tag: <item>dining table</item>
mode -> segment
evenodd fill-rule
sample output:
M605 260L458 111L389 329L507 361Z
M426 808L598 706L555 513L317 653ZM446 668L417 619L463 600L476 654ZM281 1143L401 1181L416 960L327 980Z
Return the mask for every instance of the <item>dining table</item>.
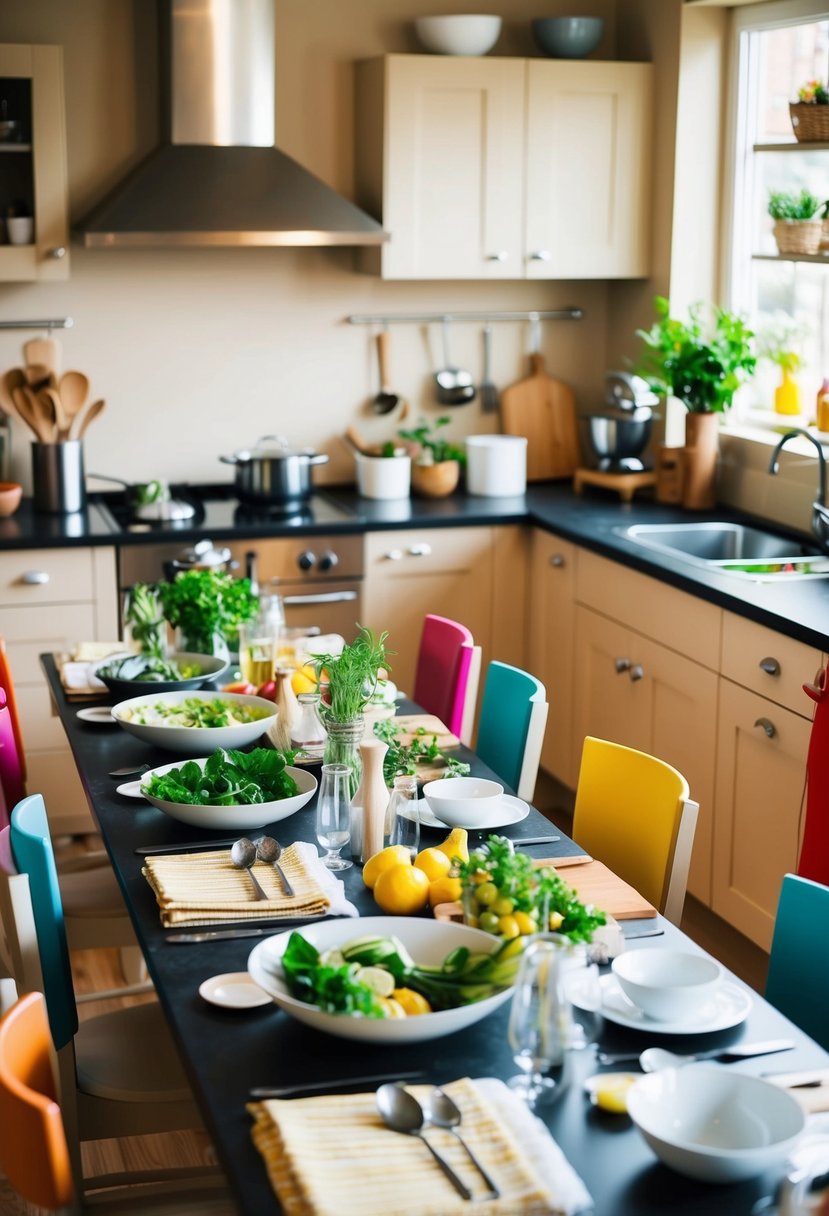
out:
M93 817L108 854L158 998L239 1211L249 1216L280 1212L280 1206L251 1137L250 1090L266 1086L319 1086L323 1092L347 1090L350 1077L420 1073L418 1080L441 1085L461 1077L507 1079L519 1072L507 1039L509 1001L477 1023L445 1037L417 1044L374 1044L332 1037L300 1023L273 1003L244 1010L219 1008L200 997L199 986L212 976L246 970L248 957L260 938L238 938L183 945L172 943L161 923L156 897L142 872L145 851L176 844L186 853L189 843L230 834L186 826L145 801L120 795L112 770L168 763L176 758L131 736L113 720L85 721L77 715L82 705L66 697L54 655L40 655L55 710L66 732ZM726 971L727 978L751 995L750 1009L741 1024L715 1032L666 1035L601 1019L598 1042L569 1054L567 1078L552 1100L535 1110L592 1195L594 1216L662 1216L669 1211L691 1216L755 1216L780 1181L780 1170L743 1182L720 1186L683 1177L659 1162L627 1115L606 1112L591 1104L583 1083L592 1074L620 1069L598 1064L596 1050L635 1053L654 1044L686 1054L764 1040L789 1039L793 1046L783 1053L744 1059L723 1066L757 1075L829 1069L829 1054L736 976ZM556 836L551 843L525 846L534 858L562 857L582 852L566 833L531 806L525 819L499 831L520 847L523 839ZM660 916L622 922L626 950L658 946L700 950L679 928ZM301 810L265 829L285 847L295 840L316 843L314 799ZM363 917L380 913L357 864L341 874L347 896ZM495 777L469 750L461 745L456 752L477 775ZM423 827L422 846L440 843L447 833ZM470 847L484 840L484 833L470 832ZM403 702L399 712L418 712L412 702ZM152 1051L152 1043L136 1044L135 1051ZM620 1066L638 1071L636 1062Z

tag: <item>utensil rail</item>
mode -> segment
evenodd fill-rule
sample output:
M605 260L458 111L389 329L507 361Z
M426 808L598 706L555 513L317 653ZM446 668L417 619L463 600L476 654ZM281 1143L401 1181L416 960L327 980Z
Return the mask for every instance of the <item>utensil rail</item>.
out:
M556 310L502 311L479 311L382 314L352 314L345 317L346 322L353 325L424 324L447 322L468 322L472 323L491 322L516 322L558 320L582 321L585 311L577 306Z

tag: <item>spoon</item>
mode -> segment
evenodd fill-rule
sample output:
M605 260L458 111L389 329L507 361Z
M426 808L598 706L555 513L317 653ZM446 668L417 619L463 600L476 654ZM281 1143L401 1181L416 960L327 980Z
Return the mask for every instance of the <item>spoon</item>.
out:
M372 407L375 414L384 415L392 412L398 405L400 401L399 395L391 391L389 384L389 373L388 369L390 336L385 330L376 336L378 362L380 381L380 388L373 400Z
M453 1100L441 1088L435 1088L430 1095L426 1107L426 1115L428 1123L450 1132L462 1145L472 1163L478 1171L488 1187L491 1198L499 1198L500 1192L480 1162L456 1128L461 1124L462 1113Z
M289 882L278 862L282 852L282 847L275 839L264 835L255 842L255 853L257 859L272 865L278 874L286 895L290 898L295 897L295 890Z
M59 394L70 423L81 410L88 398L90 384L87 376L80 372L71 370L64 373L59 382Z
M720 1049L689 1055L683 1055L658 1047L647 1048L639 1055L639 1062L644 1072L654 1072L669 1068L677 1068L701 1060L736 1059L788 1050L795 1046L790 1040L773 1040L767 1042L748 1045L741 1051L736 1047L729 1049Z
M449 348L449 321L447 317L443 321L443 350L445 366L435 374L438 401L443 404L456 406L471 402L477 393L470 373L452 366Z
M118 778L133 775L138 775L143 773L148 770L150 766L146 762L138 766L132 766L111 770L108 775L113 778Z
M251 868L257 857L256 846L247 838L240 838L231 846L231 862L237 868L246 870L254 887L256 900L268 900L267 896L254 875Z
M82 439L90 423L102 412L105 407L105 402L102 398L87 406L82 415L76 415L73 421L73 427L80 416L80 421L76 428L77 432L74 438Z
M414 1096L399 1083L386 1083L379 1087L376 1094L377 1108L387 1127L399 1133L416 1136L422 1141L444 1173L461 1196L468 1201L472 1198L471 1192L439 1153L435 1149L424 1135L422 1130L426 1121L422 1107Z

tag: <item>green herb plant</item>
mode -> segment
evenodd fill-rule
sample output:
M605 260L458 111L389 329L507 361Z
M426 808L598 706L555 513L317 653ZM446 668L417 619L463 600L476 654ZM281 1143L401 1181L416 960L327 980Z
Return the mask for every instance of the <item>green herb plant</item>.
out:
M405 744L400 738L401 726L392 719L375 722L373 729L376 736L387 744L388 749L384 758L383 772L386 785L391 786L395 777L401 775L416 775L418 763L445 763L444 777L466 776L470 771L470 765L453 757L448 757L438 748L436 735L428 733L422 726L416 729L409 744Z
M353 721L362 714L375 693L381 672L388 670L385 642L388 635L385 631L377 638L366 627L359 627L358 635L352 643L345 645L339 655L322 655L315 658L314 664L323 688L327 679L327 692L320 707L322 718L344 723Z
M805 188L798 192L780 191L771 191L769 195L768 214L776 221L807 221L816 218L824 202Z
M804 335L802 326L795 323L789 315L779 311L758 335L758 357L778 366L781 370L792 374L800 369L802 358L799 348L802 344Z
M166 640L167 628L157 587L147 584L137 583L127 593L124 617L125 624L129 627L132 639L137 643L141 652L146 655L162 660L166 655Z
M450 416L441 416L430 425L426 419L421 419L417 427L407 430L398 430L399 437L419 445L419 453L415 462L421 465L429 465L453 460L464 466L466 462L466 454L464 449L439 434L440 430L451 422Z
M297 783L285 770L295 757L295 752L283 752L270 748L259 748L246 753L236 750L219 749L208 758L204 767L192 760L163 774L152 776L143 788L154 797L181 804L225 806L259 804L293 797L298 791Z
M735 390L756 371L756 359L753 332L741 317L718 307L706 307L701 301L690 307L688 323L671 317L669 301L658 295L654 300L657 319L650 329L635 331L646 347L633 371L646 379L653 391L663 396L675 396L693 413L724 412L732 405Z
M798 97L800 102L811 104L825 105L829 104L829 90L826 85L821 80L813 79L804 83L798 90Z
M174 581L157 584L157 590L166 620L174 627L178 628L196 653L213 654L214 639L217 634L233 649L238 643L239 624L255 617L259 607L258 597L252 592L249 578L236 578L223 571L194 569L179 572Z

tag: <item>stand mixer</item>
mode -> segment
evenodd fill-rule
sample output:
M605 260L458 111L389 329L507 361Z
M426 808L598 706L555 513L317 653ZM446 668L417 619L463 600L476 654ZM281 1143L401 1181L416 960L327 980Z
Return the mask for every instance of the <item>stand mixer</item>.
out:
M598 468L601 472L623 474L644 472L647 468L640 456L649 441L654 417L653 406L657 404L658 398L642 378L623 371L609 371L605 378L605 401L608 408L605 413L587 416L591 446L599 460Z

